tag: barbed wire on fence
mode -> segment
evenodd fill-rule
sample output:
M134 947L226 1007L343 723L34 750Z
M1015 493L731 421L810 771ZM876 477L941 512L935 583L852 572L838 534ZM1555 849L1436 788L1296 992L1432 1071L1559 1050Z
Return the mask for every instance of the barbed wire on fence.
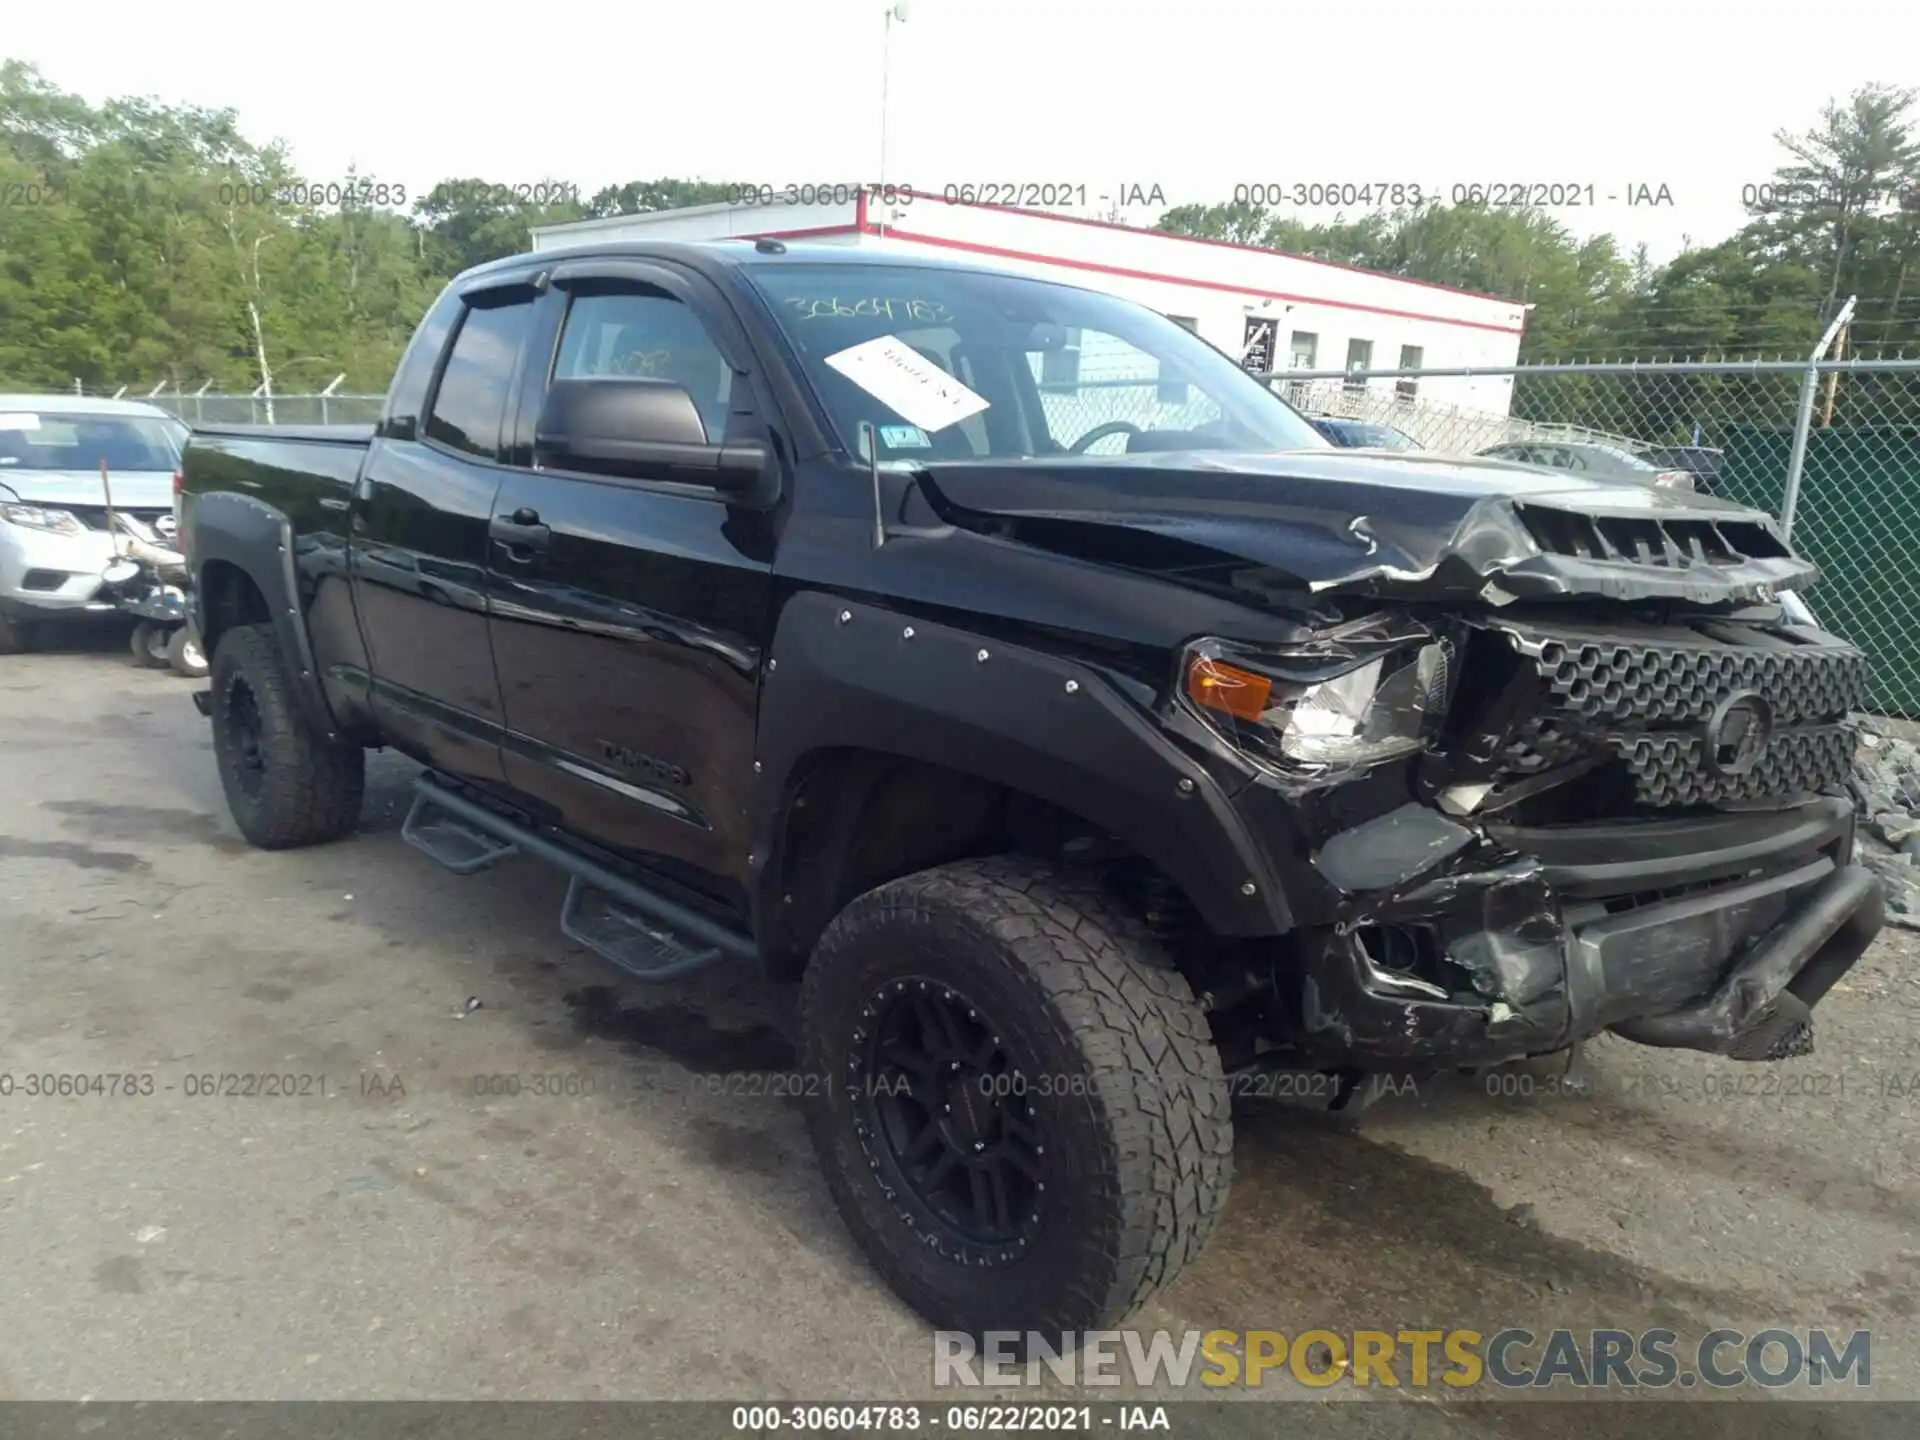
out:
M191 426L233 424L361 424L377 422L385 403L386 395L336 394L290 394L271 397L244 395L189 394L133 397L173 413Z

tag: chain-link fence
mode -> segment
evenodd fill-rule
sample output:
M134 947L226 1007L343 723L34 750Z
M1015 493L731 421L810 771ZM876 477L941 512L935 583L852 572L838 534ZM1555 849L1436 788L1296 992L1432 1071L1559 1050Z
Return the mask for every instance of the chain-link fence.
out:
M1346 444L1406 443L1445 453L1484 454L1605 478L1646 481L1658 470L1690 472L1696 488L1765 510L1782 520L1797 549L1821 566L1822 582L1810 598L1823 622L1869 652L1873 704L1886 714L1920 717L1920 360L1535 365L1504 369L1281 373L1265 377L1298 408L1325 423ZM1511 377L1511 401L1506 414L1425 399L1431 380Z

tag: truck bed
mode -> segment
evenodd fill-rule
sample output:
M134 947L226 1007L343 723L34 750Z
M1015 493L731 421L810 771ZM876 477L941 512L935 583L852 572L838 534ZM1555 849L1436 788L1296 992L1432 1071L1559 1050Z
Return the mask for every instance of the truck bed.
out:
M333 530L355 486L373 441L375 427L369 424L334 425L220 425L194 429L182 459L182 530L188 529L189 513L200 495L210 491L228 491L258 499L288 514L299 533Z

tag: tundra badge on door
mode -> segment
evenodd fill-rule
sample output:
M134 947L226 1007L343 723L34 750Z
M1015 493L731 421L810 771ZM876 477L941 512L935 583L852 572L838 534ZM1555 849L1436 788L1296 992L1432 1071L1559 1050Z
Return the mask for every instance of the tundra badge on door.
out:
M658 782L686 788L691 782L691 776L685 769L614 741L602 740L600 744L603 758L610 763L631 770L639 771Z

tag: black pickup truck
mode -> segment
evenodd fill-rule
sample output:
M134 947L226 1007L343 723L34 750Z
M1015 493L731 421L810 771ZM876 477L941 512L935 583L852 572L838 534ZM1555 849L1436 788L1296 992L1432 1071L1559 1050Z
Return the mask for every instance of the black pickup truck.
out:
M1863 657L1782 599L1814 578L1766 515L1702 496L1588 482L1495 461L1335 450L1263 384L1169 319L1095 291L907 256L739 240L613 245L520 256L460 275L419 326L376 427L201 429L185 452L183 516L213 681L202 697L232 814L256 846L308 846L355 828L366 747L393 746L423 764L406 838L460 872L528 853L570 873L563 930L645 981L734 958L801 985L799 1090L832 1194L872 1262L913 1306L949 1328L1081 1329L1112 1323L1199 1251L1227 1195L1237 1078L1278 1072L1323 1078L1339 1104L1371 1075L1477 1067L1568 1050L1598 1032L1758 1061L1806 1053L1813 1007L1880 927L1880 889L1854 857L1848 777Z

